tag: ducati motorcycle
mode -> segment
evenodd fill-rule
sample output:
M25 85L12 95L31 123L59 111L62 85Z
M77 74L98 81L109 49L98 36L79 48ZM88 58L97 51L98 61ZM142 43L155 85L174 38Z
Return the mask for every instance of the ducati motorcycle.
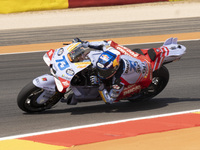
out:
M72 43L60 48L56 49L52 49L45 53L43 57L44 61L50 69L50 74L45 74L38 77L34 79L23 88L18 95L17 100L18 107L22 110L28 113L40 112L49 109L53 106L60 101L60 102L71 105L75 105L80 102L93 101L102 99L98 91L99 87L91 82L91 76L94 76L95 69L92 64L97 61L99 57L103 51L91 49L84 50L83 52L73 50L73 47L78 43ZM121 101L125 100L134 101L148 100L159 94L166 86L169 80L169 71L164 65L180 59L186 51L186 47L177 43L177 38L168 38L161 47L157 48L143 49L135 49L131 50L126 47L118 45L115 49L119 50L122 54L136 57L141 54L147 63L148 62L150 70L149 71L149 78L151 78L151 83L139 82L132 85L125 85L124 89L116 101ZM84 59L76 58L77 53L83 53ZM105 82L107 89L109 89L111 85L109 80Z

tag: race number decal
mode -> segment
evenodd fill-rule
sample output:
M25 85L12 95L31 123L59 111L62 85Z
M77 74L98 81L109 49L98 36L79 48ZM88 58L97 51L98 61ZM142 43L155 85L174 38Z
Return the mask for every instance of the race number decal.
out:
M55 61L58 62L58 68L61 70L63 70L69 67L69 65L64 55L63 54L62 59L59 59Z

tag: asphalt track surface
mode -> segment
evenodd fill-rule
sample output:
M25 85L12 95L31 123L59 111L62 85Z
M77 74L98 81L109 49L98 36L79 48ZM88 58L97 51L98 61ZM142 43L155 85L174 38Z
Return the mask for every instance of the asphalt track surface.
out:
M171 34L175 33L200 32L200 17L194 17L192 18L172 19L168 19L148 21L133 21L125 22L111 23L107 23L88 25L77 25L65 26L40 28L20 29L4 30L0 30L0 45L3 46L17 45L41 43L62 42L71 41L73 38L78 37L85 40L100 39L105 39L119 37L128 37L139 36L154 35Z
M110 121L161 114L188 110L199 109L200 103L200 94L199 90L200 86L200 72L199 68L200 62L200 57L199 40L195 40L193 41L185 41L179 42L187 47L187 52L180 61L166 65L170 73L170 80L165 90L151 101L138 103L123 102L110 105L105 105L103 101L80 103L75 106L71 106L61 103L60 103L53 109L37 114L28 114L24 113L17 107L16 100L17 95L22 87L36 77L49 72L48 68L42 60L43 52L20 54L0 55L0 68L1 72L0 77L1 88L0 95L0 112L1 116L0 123L0 137L29 133L48 130L83 125ZM9 30L1 31L5 35L0 39L5 39L2 43L2 45L15 45L46 42L69 41L67 38L71 39L78 36L85 39L102 38L106 35L109 35L105 38L132 36L130 35L138 36L158 34L193 32L200 32L200 18L191 18L189 19L182 19L154 21L148 21L144 26L140 26L142 22L131 22L129 26L125 26L126 22L121 24L116 22L116 26L112 25L112 30L109 24L102 25L97 25L97 27L102 26L102 28L97 30L94 26L90 26L94 28L89 34L83 33L83 26L77 27L76 32L82 31L81 35L75 34L68 35L62 27L44 29L30 29L21 36L17 33L22 33L23 30ZM143 48L158 47L162 45L162 43L155 43L153 44L129 45L130 48ZM39 36L43 34L42 41L38 40ZM53 30L51 36L45 34L48 33ZM52 36L61 31L56 37ZM88 26L84 26L85 28L92 29ZM171 23L168 22L173 22L173 28ZM111 35L107 33L111 31ZM124 33L126 28L128 30ZM102 35L98 35L100 32Z

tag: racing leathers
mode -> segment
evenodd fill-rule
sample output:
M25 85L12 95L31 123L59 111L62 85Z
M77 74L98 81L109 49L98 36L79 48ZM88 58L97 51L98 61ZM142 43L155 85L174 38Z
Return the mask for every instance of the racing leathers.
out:
M120 59L119 64L120 64L118 69L115 74L111 77L112 79L112 85L110 90L106 89L105 85L103 82L99 82L97 77L92 77L92 82L99 83L99 92L101 96L105 103L110 104L111 104L118 101L118 97L119 97L121 93L124 97L125 96L129 94L133 94L134 90L130 90L131 92L127 91L125 92L121 92L124 90L125 86L132 85L133 85L132 88L136 88L140 90L141 89L139 86L135 87L133 86L137 83L147 78L147 77L150 73L150 66L146 61L142 61L139 57L139 54L134 52L127 48L120 45L119 45L113 41L101 41L97 42L87 42L83 43L84 47L88 47L99 50L108 51L119 55ZM97 63L98 62L92 62L93 66L96 67Z

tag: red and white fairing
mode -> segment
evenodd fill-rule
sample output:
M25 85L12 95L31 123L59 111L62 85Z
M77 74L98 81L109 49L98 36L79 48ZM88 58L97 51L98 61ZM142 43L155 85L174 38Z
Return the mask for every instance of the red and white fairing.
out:
M123 90L118 98L119 99L121 98L130 96L132 93L136 93L140 92L141 89L146 88L151 84L152 80L152 75L154 71L159 69L163 64L164 63L166 63L180 59L187 49L183 45L177 44L177 38L170 38L165 41L165 42L162 47L157 48L153 48L153 49L155 53L155 59L153 60L149 57L148 52L149 49L141 49L141 51L145 54L143 55L139 54L131 50L126 47L119 45L111 40L109 44L116 49L121 52L121 55L127 55L125 56L121 56L122 58L125 57L126 60L129 59L134 62L134 58L137 59L137 62L146 66L146 69L144 74L140 73L140 76L139 74L135 74L136 77L133 77L134 73L129 75L124 74L120 77L125 86L124 90Z
M160 68L164 62L165 63L172 62L172 61L179 60L186 51L186 47L182 45L178 44L177 43L177 38L170 38L165 41L165 43L161 47L156 49L155 47L154 49L156 53L156 58L154 62L152 62L153 71L154 71Z

